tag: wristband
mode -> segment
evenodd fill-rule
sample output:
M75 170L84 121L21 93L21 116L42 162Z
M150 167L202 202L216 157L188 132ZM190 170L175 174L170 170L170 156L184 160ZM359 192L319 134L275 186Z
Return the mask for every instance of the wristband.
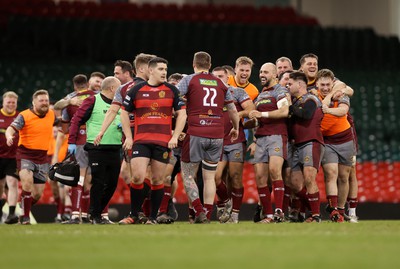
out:
M269 112L261 112L261 117L265 118L269 118Z

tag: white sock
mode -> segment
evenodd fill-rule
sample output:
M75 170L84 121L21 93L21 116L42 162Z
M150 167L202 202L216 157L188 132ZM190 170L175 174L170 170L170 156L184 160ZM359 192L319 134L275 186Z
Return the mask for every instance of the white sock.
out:
M232 220L234 221L238 221L238 219L239 213L237 212L232 212L231 215Z
M356 216L356 208L349 208L349 216Z

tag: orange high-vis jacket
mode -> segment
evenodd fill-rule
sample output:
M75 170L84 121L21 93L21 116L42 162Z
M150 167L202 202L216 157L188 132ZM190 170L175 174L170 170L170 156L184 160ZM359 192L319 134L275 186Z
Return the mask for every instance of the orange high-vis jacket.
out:
M53 127L55 119L55 115L53 110L49 110L45 116L41 118L29 109L28 109L21 112L20 114L24 119L25 124L21 130L19 130L19 135L20 137L18 145L22 145L28 149L39 150L43 150L47 151L49 148L49 142L53 135Z
M324 116L321 123L321 131L324 137L331 136L342 132L350 128L350 124L347 119L347 114L341 117L339 117L329 114L324 114ZM334 101L332 106L329 107L332 108L337 108L339 104L339 102L338 101ZM322 102L323 99L321 95L318 95Z
M234 76L230 75L228 79L228 85L233 86L231 87L243 88L249 96L252 101L254 101L257 96L259 95L259 91L258 90L253 84L249 82L244 85L238 85L235 80Z

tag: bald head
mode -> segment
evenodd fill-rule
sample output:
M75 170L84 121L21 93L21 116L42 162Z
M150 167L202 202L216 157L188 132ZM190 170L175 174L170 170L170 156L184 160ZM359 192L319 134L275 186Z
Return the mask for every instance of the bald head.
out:
M267 87L271 86L275 84L274 82L276 82L277 72L275 64L269 62L267 63L266 63L261 66L259 76L261 84L263 87Z
M120 80L115 77L111 76L107 76L102 82L101 86L101 90L102 94L103 94L110 98L109 95L109 94L113 95L111 97L115 94L115 92L121 85L121 84Z

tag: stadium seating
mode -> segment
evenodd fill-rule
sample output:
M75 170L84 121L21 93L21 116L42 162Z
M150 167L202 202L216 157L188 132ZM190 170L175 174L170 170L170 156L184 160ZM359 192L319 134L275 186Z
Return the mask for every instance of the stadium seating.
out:
M28 106L33 91L40 88L48 89L52 99L57 100L72 90L71 78L78 73L89 74L94 71L100 71L112 76L112 63L118 59L132 60L138 52L147 52L157 54L169 60L169 72L191 73L193 52L203 49L213 55L213 65L232 64L239 55L248 55L256 62L251 80L257 84L257 71L262 63L274 60L283 55L291 58L296 69L300 56L311 51L318 55L320 68L329 68L335 71L336 76L354 88L355 93L351 100L351 112L354 117L359 140L358 168L362 201L398 201L400 185L400 109L396 108L400 100L400 43L398 38L378 36L372 29L326 28L320 27L315 19L300 17L292 8L248 7L234 5L158 4L102 3L61 1L57 4L50 0L2 0L0 4L0 28L2 32L0 39L0 88L14 90L21 96L19 108ZM250 202L256 199L256 189L252 180L255 176L248 166L247 175L245 201ZM127 198L126 190L120 188L117 200Z
M60 1L56 4L53 0L37 0L33 1L23 0L5 0L0 2L0 11L6 12L16 15L74 18L89 18L139 20L185 21L222 22L239 23L280 24L291 24L318 25L317 19L303 16L296 13L292 7L265 7L257 8L250 6L226 5L207 5L186 3L182 5L157 3L144 3L140 5L135 3L113 2L103 2L99 4L93 2L65 1Z

